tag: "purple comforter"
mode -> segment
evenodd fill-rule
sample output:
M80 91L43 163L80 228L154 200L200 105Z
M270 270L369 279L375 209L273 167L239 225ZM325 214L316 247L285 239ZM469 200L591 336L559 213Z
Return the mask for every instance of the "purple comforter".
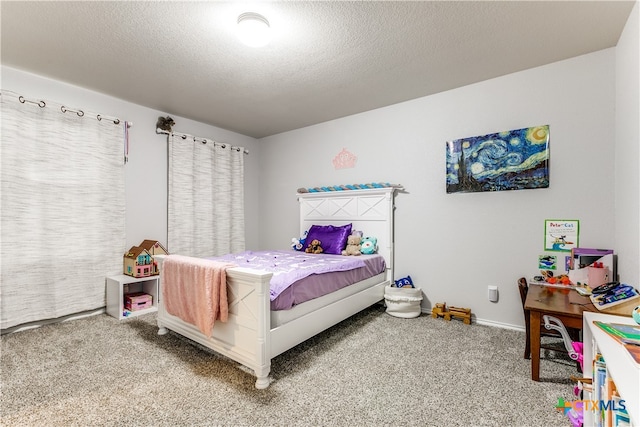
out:
M276 250L272 251L250 251L209 258L213 260L233 263L240 267L242 267L274 273L270 283L270 301L274 300L293 283L312 274L351 270L365 266L364 261L356 257L322 254L311 254L289 250Z
M365 262L365 266L351 270L326 273L321 275L311 275L295 282L285 290L275 299L271 301L271 310L277 311L290 309L299 304L331 293L377 275L384 272L386 268L386 263L382 256L376 254L374 255L362 255L357 257Z

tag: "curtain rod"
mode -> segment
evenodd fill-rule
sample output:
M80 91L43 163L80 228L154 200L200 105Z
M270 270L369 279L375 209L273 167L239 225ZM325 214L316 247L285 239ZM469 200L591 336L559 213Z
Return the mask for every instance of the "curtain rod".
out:
M18 94L11 91L3 90L0 95L7 94L17 97L18 101L23 104L28 103L37 105L41 108L45 108L47 104L44 100L34 100L28 99L23 96ZM62 113L76 113L77 116L82 117L86 114L82 109L74 109L61 105L60 109ZM112 122L116 125L120 124L121 120L118 118L105 116L100 114L90 113L91 115L95 114L98 121L106 120ZM134 124L131 122L125 122L128 129Z
M201 142L206 145L208 142L212 142L216 146L220 146L225 149L228 144L233 150L234 148L237 151L243 151L243 153L248 155L249 151L243 147L233 146L229 144L217 142L213 140L205 138L193 136L193 135L172 131L165 131L167 130L157 128L155 133L162 134L171 135L180 137L183 139L187 139L187 138L191 139L195 142Z

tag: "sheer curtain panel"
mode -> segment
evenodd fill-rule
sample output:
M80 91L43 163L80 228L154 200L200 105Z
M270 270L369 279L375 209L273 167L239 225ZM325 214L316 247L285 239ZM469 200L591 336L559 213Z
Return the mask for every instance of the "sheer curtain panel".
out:
M105 306L105 276L122 272L122 257L125 250L125 215L123 141L125 123L103 120L49 101L29 101L4 89L0 96L2 119L2 131L0 155L1 169L0 317L2 329L30 322L52 319Z
M168 140L169 159L168 196L168 250L172 253L199 257L216 256L245 250L244 227L244 149L210 141L205 144L198 138L185 138L169 133Z

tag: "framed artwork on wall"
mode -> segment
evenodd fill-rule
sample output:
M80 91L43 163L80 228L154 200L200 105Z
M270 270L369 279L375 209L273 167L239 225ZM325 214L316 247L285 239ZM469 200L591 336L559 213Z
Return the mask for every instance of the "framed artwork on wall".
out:
M545 223L544 250L547 251L553 251L570 252L572 248L578 247L579 237L579 220L563 220L547 219Z
M541 270L556 270L557 268L557 257L554 255L540 255L538 258L538 269Z
M446 193L499 191L544 188L549 187L549 125L544 125L460 139L446 142Z

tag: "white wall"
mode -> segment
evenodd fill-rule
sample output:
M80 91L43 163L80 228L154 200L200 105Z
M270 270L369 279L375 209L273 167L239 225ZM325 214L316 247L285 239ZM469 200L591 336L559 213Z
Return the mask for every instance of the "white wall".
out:
M261 184L263 198L261 222L261 247L287 247L289 239L297 234L296 188L303 187L383 181L403 184L407 192L396 198L396 279L410 274L427 296L422 306L428 308L437 302L471 308L477 318L506 325L523 326L524 319L516 281L520 276L533 276L537 271L537 258L543 253L544 219L579 219L581 228L580 247L614 247L614 194L613 190L615 127L615 52L613 48L473 85L262 139L264 168ZM454 139L544 124L550 124L550 188L489 193L445 194L445 142ZM354 169L335 170L330 160L345 147L359 158ZM489 285L499 285L499 303L488 302L487 289ZM556 253L562 261L565 253Z
M403 184L407 191L397 197L396 256L396 278L410 274L426 293L425 309L437 302L472 308L478 318L489 322L520 326L524 323L515 279L536 274L537 256L543 254L543 227L545 218L581 220L581 247L614 247L620 255L620 272L623 280L638 285L638 257L638 159L638 89L638 7L637 3L618 47L430 96L259 140L175 116L175 130L247 147L245 199L248 248L288 248L291 237L298 235L298 210L295 194L298 187L385 181ZM92 91L2 66L1 88L23 94L29 98L42 98L132 121L130 161L126 168L127 198L127 246L148 238L166 241L166 137L155 133L156 118L164 113ZM551 131L551 185L548 189L472 194L445 194L445 144L447 140L549 123ZM330 161L344 147L359 157L354 169L334 170ZM501 298L497 304L487 301L487 285L499 285ZM138 190L143 181L146 190Z
M616 48L616 146L615 169L615 199L616 247L618 251L618 263L621 274L621 281L640 287L640 248L640 211L639 207L640 177L638 165L640 161L640 32L639 24L640 18L640 4L636 3L629 18Z
M129 133L130 140L129 161L125 168L126 178L126 249L146 239L158 240L166 245L167 229L167 135L155 134L155 125L158 117L168 115L163 112L151 109L86 89L3 66L1 70L1 89L16 92L30 99L46 99L76 108L118 118L134 123ZM261 145L253 138L172 115L176 123L173 130L245 147L251 152L245 159L245 201L246 241L247 247L257 247L259 238L258 227L259 197L258 191L259 173L259 164Z

